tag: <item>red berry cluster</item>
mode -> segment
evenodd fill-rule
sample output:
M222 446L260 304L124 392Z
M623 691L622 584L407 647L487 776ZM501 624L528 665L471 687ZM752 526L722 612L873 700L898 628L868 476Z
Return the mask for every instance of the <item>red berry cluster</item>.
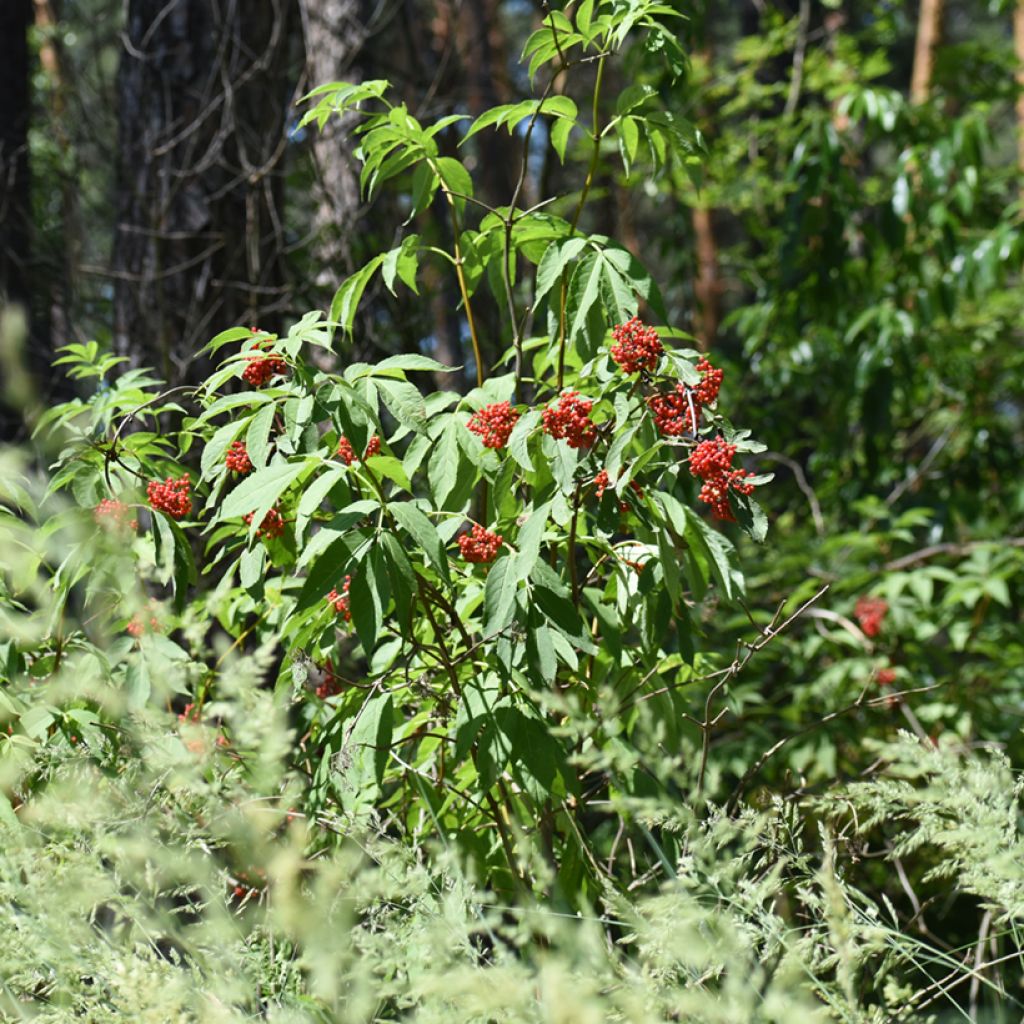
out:
M246 366L242 374L243 379L253 387L260 388L266 385L273 376L286 374L288 370L287 362L279 356L256 353L246 356Z
M606 490L611 484L610 477L606 469L602 469L595 475L593 482L595 489L595 494L599 501L602 499ZM629 487L636 493L638 497L643 498L644 493L643 490L636 480L629 480ZM621 512L627 512L629 509L629 504L625 501L620 499L618 503Z
M610 350L612 358L626 374L631 374L644 370L649 372L655 369L663 348L656 330L652 327L647 327L635 316L628 321L613 328L614 343Z
M147 485L147 494L150 506L155 510L162 511L175 520L181 520L190 513L192 508L192 501L190 495L190 476L186 472L180 479L176 480L168 476L164 482L152 481Z
M488 448L499 449L506 446L510 435L520 415L507 401L488 405L475 412L468 421L468 429L480 437L484 446Z
M689 388L681 382L677 383L674 390L666 394L655 394L648 399L648 405L654 417L656 427L663 436L681 436L686 433L695 434L700 424L702 408L716 401L724 375L723 371L712 366L708 360L702 357L695 366L702 375L702 379L693 389Z
M348 595L351 581L351 577L347 575L344 580L342 594L339 595L336 589L332 589L327 596L327 601L334 606L335 612L342 615L345 622L351 621L351 614Z
M884 599L861 596L857 601L855 607L855 616L864 634L869 637L874 637L881 632L882 623L889 608L888 604Z
M672 437L681 436L686 433L695 434L700 423L701 405L683 383L677 383L674 390L666 394L657 393L648 399L648 406L652 412L657 430L664 436Z
M883 686L888 686L893 684L897 677L897 673L895 669L889 667L876 670L876 677L879 684Z
M578 391L570 390L562 394L556 404L550 405L542 413L543 430L556 439L564 439L572 449L589 448L596 439L596 429L589 417L593 404L591 400L580 397Z
M323 677L321 681L317 686L315 690L316 695L321 699L326 699L341 692L342 688L335 672L332 659L328 658L324 663L323 668Z
M737 446L725 442L722 437L701 441L690 456L690 469L692 474L704 481L698 498L712 506L712 513L717 520L735 521L729 501L729 489L744 495L752 494L754 485L743 481L749 474L745 469L731 469Z
M225 458L225 462L228 469L239 474L247 474L254 468L248 455L245 443L241 441L236 441L231 444Z
M284 531L285 523L281 513L275 508L271 508L266 514L256 532L257 537L275 538L281 536ZM247 525L251 525L255 514L251 512L244 516L244 520Z
M151 612L148 618L148 624L144 613L135 614L127 625L126 630L131 636L137 638L143 635L147 632L147 623L150 632L160 632L160 624L159 620L152 610L154 602L150 601Z
M349 440L343 434L338 443L337 454L346 465L352 465L357 459L354 448ZM369 440L363 456L363 461L379 454L381 447L381 441L378 435L374 434Z
M702 380L694 389L695 399L703 405L711 405L716 401L724 376L724 371L715 367L703 356L696 365L697 371L702 373Z
M139 523L134 517L129 519L131 512L128 506L117 500L104 498L94 510L94 518L96 523L101 526L117 529L125 527L135 530Z
M497 555L503 542L502 536L489 531L478 524L474 524L471 530L460 535L457 541L462 556L466 561L474 563L488 563L493 561Z
M182 723L199 723L201 719L201 713L199 707L192 702L188 702L185 706L182 712L178 713L178 720Z

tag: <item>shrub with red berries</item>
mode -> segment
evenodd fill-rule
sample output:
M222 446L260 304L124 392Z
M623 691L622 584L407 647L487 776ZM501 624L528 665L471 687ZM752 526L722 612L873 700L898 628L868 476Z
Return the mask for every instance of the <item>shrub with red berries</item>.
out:
M590 448L596 440L596 427L590 419L593 402L580 396L576 390L568 390L563 393L556 402L545 409L542 415L543 430L555 439L564 439L571 449Z
M469 430L480 437L485 448L500 449L507 445L509 437L520 415L507 400L502 402L490 404L473 413L467 424Z
M863 596L857 599L855 607L855 614L861 629L867 637L873 638L880 633L884 619L890 606L884 599Z
M97 524L104 527L114 529L122 529L126 527L132 530L136 530L138 523L127 505L115 499L103 499L94 510L94 519Z
M635 316L628 321L613 328L613 343L610 352L612 358L626 374L633 374L645 370L653 373L664 348L654 327L646 327L639 318Z
M351 621L351 614L348 595L350 589L351 577L346 574L343 584L342 592L340 595L336 589L332 589L328 594L326 600L334 607L335 613L342 616L343 620L347 622Z
M735 521L729 499L729 490L748 496L753 490L753 484L745 482L745 478L751 475L745 469L732 469L732 461L736 452L736 446L727 442L721 437L701 441L690 455L690 469L692 474L704 482L698 496L701 500L711 505L713 517L723 521Z
M503 542L502 536L489 531L478 524L474 524L470 530L460 535L457 541L462 557L467 561L473 563L489 563L495 559Z
M162 511L173 519L180 520L188 516L192 509L190 476L186 472L181 478L175 479L169 476L163 482L151 481L147 487L147 495L150 506L155 510Z
M256 531L256 536L262 538L274 538L279 537L284 533L285 522L280 512L275 508L271 508L265 515L260 525ZM251 525L255 514L251 512L244 516L244 520L247 525Z
M239 440L232 443L225 457L225 463L228 469L239 474L246 474L250 472L253 467L244 442Z

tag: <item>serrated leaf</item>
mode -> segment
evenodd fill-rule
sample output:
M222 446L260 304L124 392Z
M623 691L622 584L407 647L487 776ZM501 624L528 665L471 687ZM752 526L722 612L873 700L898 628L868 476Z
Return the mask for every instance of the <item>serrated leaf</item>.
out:
M420 508L410 502L389 503L387 508L401 527L407 532L446 581L450 581L450 573L447 556L440 536L435 526Z
M379 393L386 407L400 424L418 432L423 432L426 421L426 411L423 398L418 388L409 382L377 377L375 381Z
M254 511L254 521L257 525L286 489L313 465L309 460L298 462L276 462L261 470L256 471L247 477L227 495L222 503L218 516L219 520L242 516Z
M484 632L490 637L503 630L510 624L514 617L516 592L519 584L516 562L516 556L506 554L497 559L489 569L485 586L484 603Z

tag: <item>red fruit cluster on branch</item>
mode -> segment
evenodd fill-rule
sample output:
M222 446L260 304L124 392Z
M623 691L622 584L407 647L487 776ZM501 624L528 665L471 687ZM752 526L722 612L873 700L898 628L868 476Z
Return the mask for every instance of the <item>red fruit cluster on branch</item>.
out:
M168 476L164 482L152 481L147 485L147 494L150 506L155 510L163 511L174 520L184 519L192 510L192 502L190 494L190 476L186 472L181 478L176 480Z
M477 524L473 524L471 530L460 535L457 541L462 556L466 561L474 563L488 563L493 561L497 555L503 542L502 536L489 531Z
M602 499L606 490L611 484L610 477L606 469L602 469L594 476L593 483L595 490L595 495L599 501ZM643 498L644 493L643 490L636 480L629 480L629 487L636 493L638 497ZM620 499L618 503L621 512L628 512L630 505L625 501Z
M254 468L248 455L245 443L239 440L232 443L225 456L225 463L228 469L239 474L247 474Z
M337 454L346 465L351 465L358 460L351 442L343 434L338 443ZM381 448L381 441L378 435L374 434L369 440L363 456L363 461L379 453Z
M246 366L242 374L243 379L253 387L261 388L267 384L274 375L287 375L288 369L286 361L278 356L256 353L246 356Z
M488 405L475 412L470 418L467 425L469 430L480 437L484 446L493 449L499 449L506 446L510 435L520 415L507 401Z
M94 519L97 524L104 527L120 529L126 526L134 531L138 527L138 522L134 517L129 519L132 514L128 506L117 500L104 498L94 510Z
M883 686L888 686L895 682L897 675L896 670L890 667L877 669L876 676L879 684Z
M321 681L317 686L315 690L316 695L321 699L326 699L341 692L342 688L336 675L332 659L328 659L324 662L323 669L323 676Z
M696 363L696 368L702 375L702 380L694 389L695 399L702 405L711 405L716 401L724 376L724 371L713 367L707 359L703 357Z
M712 506L712 512L715 518L724 521L735 521L729 501L730 489L747 496L753 492L753 484L744 482L749 473L742 469L732 469L732 461L736 452L736 446L725 442L722 437L701 441L690 456L690 470L694 476L704 481L698 498Z
M334 607L336 614L340 614L346 622L351 621L351 614L348 595L351 581L351 577L347 575L344 578L342 594L339 594L336 589L332 589L327 596L326 600Z
M632 374L644 370L650 372L655 370L664 348L654 327L647 327L635 316L624 324L614 327L612 332L615 343L610 350L612 358L626 374Z
M580 397L578 391L570 390L563 393L555 404L547 406L542 415L543 430L556 439L564 439L572 449L589 448L596 439L596 429L589 417L594 403L590 400Z
M656 429L664 436L672 437L681 436L686 433L695 434L700 422L701 406L689 389L681 382L676 384L675 389L667 394L656 394L648 398L648 405L654 418Z
M656 427L662 435L672 437L687 434L695 434L700 424L703 407L714 403L717 399L724 375L723 371L712 366L708 360L702 357L695 368L702 373L702 380L692 389L681 382L677 383L673 391L666 394L655 394L648 399L648 405L654 417Z
M862 630L867 637L874 637L880 633L883 621L889 608L888 603L883 599L863 596L857 599L855 607L855 615Z
M265 515L256 532L256 537L275 538L281 536L284 531L285 523L281 513L275 508L271 508ZM247 525L251 525L255 514L251 512L244 515L244 520Z

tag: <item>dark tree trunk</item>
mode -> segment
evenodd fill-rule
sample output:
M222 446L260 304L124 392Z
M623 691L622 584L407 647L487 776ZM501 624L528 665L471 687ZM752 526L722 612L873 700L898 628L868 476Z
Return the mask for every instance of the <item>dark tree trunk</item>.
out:
M130 0L118 85L119 101L118 216L113 256L115 282L114 349L137 362L154 362L170 381L196 377L195 354L212 334L227 326L251 322L272 330L288 301L283 259L282 162L287 143L286 114L292 98L287 67L293 0L265 0L254 5L233 0Z
M3 0L0 4L0 303L5 299L27 304L29 299L28 263L31 227L31 204L28 151L28 133L30 113L28 29L33 19L32 0Z

